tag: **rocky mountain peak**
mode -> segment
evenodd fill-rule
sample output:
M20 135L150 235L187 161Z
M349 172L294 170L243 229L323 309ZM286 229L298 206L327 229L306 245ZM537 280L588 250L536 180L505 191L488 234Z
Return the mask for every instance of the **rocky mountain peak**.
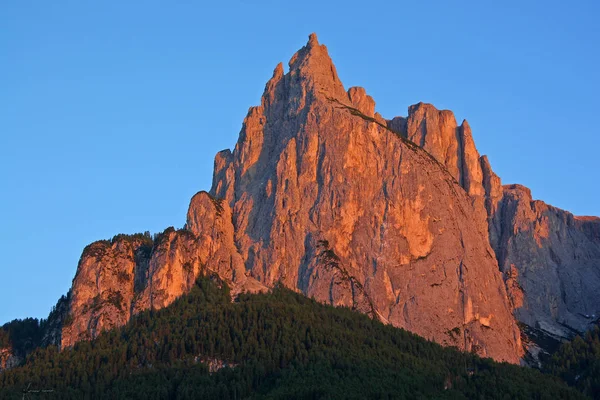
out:
M346 306L438 342L500 360L517 363L523 352L514 314L520 321L560 333L560 325L585 328L590 315L600 314L600 303L588 294L600 291L600 225L596 219L576 219L569 213L532 200L529 192L516 186L503 186L486 157L479 157L467 120L458 125L453 113L422 102L409 107L407 116L386 120L375 112L375 102L362 87L352 87L346 92L325 46L311 33L308 43L291 58L287 74L280 62L267 83L259 106L249 107L234 150L222 150L215 157L211 192L200 192L191 199L185 230L168 229L150 243L121 238L111 243L100 243L84 251L73 286L69 324L63 328L63 346L95 336L102 330L124 324L132 315L144 309L165 307L191 288L199 274L215 273L230 284L234 292L265 290L279 283L331 305Z
M307 47L314 47L319 46L319 44L317 36L315 32L314 32L309 35L309 40L307 44Z
M446 110L439 110L431 104L420 102L408 107L408 117L396 117L386 123L389 127L399 132L406 138L425 150L446 168L452 177L472 196L481 197L486 193L483 187L483 173L479 153L476 148L468 122L464 119L461 125L457 125L456 119L452 111Z
M288 82L292 86L299 84L303 91L302 96L308 95L317 96L322 95L335 98L347 98L344 88L339 78L335 67L328 53L327 46L319 44L316 34L312 33L309 37L308 43L292 56L289 62Z
M225 200L231 210L235 246L249 275L268 287L278 282L328 303L351 307L438 341L515 363L520 353L520 340L499 271L487 238L487 216L482 199L474 201L467 193L483 194L481 167L468 125L458 126L452 113L423 103L410 108L408 117L387 121L375 112L375 101L361 87L352 87L346 93L325 47L313 37L293 57L286 75L279 65L266 86L261 105L250 109L233 152L223 151L217 154L211 195ZM491 294L485 294L485 284L499 288Z

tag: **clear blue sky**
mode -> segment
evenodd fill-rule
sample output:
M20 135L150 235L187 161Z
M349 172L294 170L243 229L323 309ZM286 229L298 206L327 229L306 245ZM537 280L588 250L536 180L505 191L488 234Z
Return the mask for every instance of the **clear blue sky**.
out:
M459 120L469 119L480 153L487 154L504 183L521 183L530 187L535 197L578 214L600 215L599 157L600 63L600 3L596 0L571 2L557 1L451 2L305 1L231 2L101 1L4 1L0 6L0 188L0 323L25 316L43 317L70 285L84 245L119 233L158 232L171 225L181 228L191 195L210 186L214 153L233 147L248 107L258 104L264 85L279 61L286 63L313 30L329 49L345 87L362 86L376 99L378 111L387 118L405 114L408 105L422 101L453 110Z

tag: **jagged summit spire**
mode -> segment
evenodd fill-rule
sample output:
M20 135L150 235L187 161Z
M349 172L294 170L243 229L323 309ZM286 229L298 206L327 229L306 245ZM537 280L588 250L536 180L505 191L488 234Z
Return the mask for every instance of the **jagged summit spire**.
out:
M342 83L339 78L335 67L330 57L326 46L319 44L316 33L310 33L308 43L293 55L289 62L289 75L293 78L297 77L303 85L308 91L312 91L336 98L348 98Z
M275 68L273 72L273 76L272 79L281 79L281 76L282 78L284 74L283 63L281 62L279 62Z

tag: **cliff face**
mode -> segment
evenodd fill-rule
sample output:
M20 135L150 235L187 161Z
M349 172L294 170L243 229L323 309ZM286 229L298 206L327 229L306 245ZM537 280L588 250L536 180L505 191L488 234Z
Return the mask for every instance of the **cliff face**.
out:
M505 276L515 310L515 315L519 321L559 337L565 337L588 329L600 316L600 217L577 217L568 212L532 199L530 190L520 185L500 185L500 180L490 174L492 183L487 185L493 194L488 199L490 241L496 253L499 265Z
M69 312L70 316L63 326L61 342L61 346L70 346L78 341L96 337L98 333L106 329L125 324L131 315L131 308L134 290L134 276L137 266L142 269L147 257L140 257L145 249L140 239L131 240L123 236L117 238L111 242L105 241L93 243L85 248L79 263L72 287L72 293Z
M234 150L217 153L211 193L200 192L191 199L185 230L169 229L154 238L118 236L114 240L94 243L83 252L69 302L69 313L62 330L63 347L127 322L133 314L149 308L163 308L190 289L199 274L213 271L229 282L235 292L264 290L279 282L325 303L347 306L436 341L508 362L517 362L523 353L514 315L527 324L553 331L564 325L581 330L600 308L596 294L600 292L600 224L596 218L583 219L533 200L526 189L516 186L503 186L485 158L479 156L466 121L458 125L453 114L423 103L409 107L408 116L387 120L375 112L375 101L361 88L344 89L326 49L312 34L307 45L291 58L287 74L280 63L265 88L260 105L249 109Z
M71 346L78 341L94 338L102 331L123 325L136 313L150 308L157 309L167 306L184 293L190 290L199 274L210 272L217 273L239 291L254 291L264 290L264 286L246 275L238 255L236 260L231 223L231 213L228 206L205 192L200 192L192 198L188 220L189 230L175 230L171 227L153 239L139 235L132 236L120 235L109 241L94 242L84 250L73 283L70 303L69 316L63 324L61 346Z

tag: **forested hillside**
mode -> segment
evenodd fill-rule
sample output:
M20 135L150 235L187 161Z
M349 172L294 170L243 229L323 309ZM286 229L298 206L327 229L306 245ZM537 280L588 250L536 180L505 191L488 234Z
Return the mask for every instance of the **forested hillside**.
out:
M600 327L596 326L595 328L587 332L583 337L578 336L570 342L564 343L545 365L545 371L558 376L565 380L568 384L574 386L586 394L600 399Z
M284 288L276 288L269 294L240 295L235 302L231 301L228 287L216 277L199 279L193 290L166 309L141 313L125 327L107 332L92 342L82 342L60 353L52 346L34 351L28 358L26 365L0 374L0 399L19 399L23 388L51 389L55 392L39 395L49 399L180 399L219 398L471 398L526 399L584 398L556 378L532 369L498 363L437 345L408 332L381 323L348 309L326 306Z

